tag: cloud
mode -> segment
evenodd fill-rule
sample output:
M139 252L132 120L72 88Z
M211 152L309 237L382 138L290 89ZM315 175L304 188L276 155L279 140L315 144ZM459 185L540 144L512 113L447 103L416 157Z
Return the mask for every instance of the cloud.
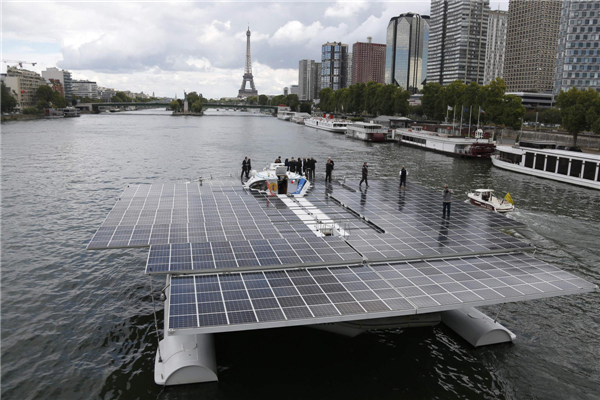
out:
M338 1L332 6L328 7L325 11L324 15L327 17L338 18L347 18L352 17L367 10L371 4L364 1Z

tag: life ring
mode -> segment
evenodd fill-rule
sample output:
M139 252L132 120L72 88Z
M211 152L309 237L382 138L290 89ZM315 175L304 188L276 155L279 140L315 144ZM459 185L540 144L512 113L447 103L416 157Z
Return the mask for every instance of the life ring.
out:
M270 191L275 192L277 191L277 183L274 182L269 185Z

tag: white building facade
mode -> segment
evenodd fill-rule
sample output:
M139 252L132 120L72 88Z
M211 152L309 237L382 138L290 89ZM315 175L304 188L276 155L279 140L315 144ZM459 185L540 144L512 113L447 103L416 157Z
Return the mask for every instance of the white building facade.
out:
M508 11L497 10L489 12L488 32L487 37L485 61L484 79L483 84L487 85L493 80L498 77L503 78L503 73L506 44L506 39L508 19Z

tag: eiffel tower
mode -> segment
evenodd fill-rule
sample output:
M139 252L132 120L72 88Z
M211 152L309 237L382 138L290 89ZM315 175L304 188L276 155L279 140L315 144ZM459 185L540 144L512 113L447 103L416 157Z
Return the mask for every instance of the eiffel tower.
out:
M247 97L258 96L258 92L255 87L253 79L251 64L250 39L251 31L250 33L249 26L246 33L247 39L246 62L245 68L245 72L243 76L243 81L239 92L237 97ZM246 89L247 82L250 82L251 89Z

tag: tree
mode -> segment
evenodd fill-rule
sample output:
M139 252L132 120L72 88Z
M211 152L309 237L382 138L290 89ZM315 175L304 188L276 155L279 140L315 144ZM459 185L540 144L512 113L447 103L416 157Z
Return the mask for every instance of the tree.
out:
M246 99L246 103L250 105L257 104L258 102L258 97L256 96L251 96Z
M394 115L395 98L397 87L391 83L387 85L379 85L377 88L375 103L376 108L380 115L386 115L390 116Z
M187 94L187 96L188 104L193 105L195 102L200 100L200 98L197 92L193 91Z
M268 98L266 95L260 95L258 98L258 104L261 105L267 105L269 99Z
M507 103L504 97L506 89L506 85L501 78L496 78L491 81L489 85L484 86L483 93L483 102L482 107L485 111L484 120L490 120L494 122L494 134L496 134L497 124L504 124L503 120L506 115L504 109Z
M38 100L36 106L38 110L43 110L49 107L49 102L45 100Z
M350 101L350 92L349 88L342 88L334 91L334 107L335 111L342 112L348 112Z
M311 113L312 109L312 103L308 102L304 102L299 104L299 110L300 112Z
M179 110L179 102L177 100L173 100L169 105L169 107L172 111L176 111Z
M368 114L372 115L377 112L377 96L378 90L382 85L378 83L372 81L367 83L364 94L364 109Z
M556 108L550 108L543 111L540 116L540 120L542 123L549 124L561 124L561 119L560 112L561 111Z
M394 96L394 109L395 113L404 116L408 116L410 112L409 100L411 95L410 92L400 87L398 87ZM421 109L421 116L422 114L422 108L420 105Z
M422 100L423 111L426 116L431 119L436 119L440 120L444 118L445 112L443 109L442 99L443 87L439 83L434 82L425 84L422 91L423 95Z
M423 106L421 105L417 105L415 106L409 106L409 110L408 115L412 115L422 117L423 115Z
M334 106L334 91L330 88L323 88L319 93L319 97L320 101L319 106L320 109L325 112L329 112L333 111Z
M578 134L583 131L593 129L592 126L595 126L597 119L600 114L600 94L596 91L590 88L586 90L581 91L576 88L571 88L568 92L561 91L557 98L557 106L560 110L561 118L563 127L573 136L573 145L576 146Z
M202 102L198 98L192 105L192 111L196 113L198 113L202 112L203 106Z
M525 113L525 108L522 104L521 98L517 96L511 95L504 95L503 100L503 106L501 118L505 126L514 130L520 129L523 117Z
M65 98L58 92L54 90L51 98L51 102L54 107L59 108L63 108L67 107L67 103Z
M47 102L50 102L52 98L53 93L54 93L53 89L49 86L45 85L42 85L37 88L36 92L36 96L38 100L43 100Z
M8 87L7 87L3 81L1 84L1 92L0 103L2 112L11 112L16 107L17 103L16 99L12 95Z
M298 95L294 94L291 94L287 96L287 103L292 111L297 111L297 108L299 104L299 100Z
M364 97L366 86L364 83L356 83L358 84L351 85L349 89L349 93L350 101L348 112L361 114L364 110Z

